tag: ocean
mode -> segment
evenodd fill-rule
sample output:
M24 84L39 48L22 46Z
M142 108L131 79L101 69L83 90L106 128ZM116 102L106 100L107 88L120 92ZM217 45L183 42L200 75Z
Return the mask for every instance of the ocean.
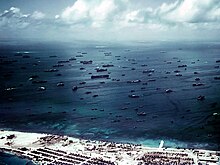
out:
M0 152L0 165L34 165L34 163L33 163L29 160L18 157L14 155Z
M94 42L90 41L60 42L21 41L0 41L0 129L66 135L87 139L134 143L138 143L155 147L159 146L160 140L165 140L165 147L199 148L219 150L220 128L220 42L170 42L166 41L117 43ZM109 78L91 78L92 75L109 75ZM72 90L73 86L77 86L77 90Z

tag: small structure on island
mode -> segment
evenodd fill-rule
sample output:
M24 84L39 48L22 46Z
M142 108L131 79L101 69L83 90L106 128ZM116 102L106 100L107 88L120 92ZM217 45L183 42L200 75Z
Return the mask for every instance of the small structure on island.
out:
M161 140L158 148L160 149L163 148L164 142L165 141Z

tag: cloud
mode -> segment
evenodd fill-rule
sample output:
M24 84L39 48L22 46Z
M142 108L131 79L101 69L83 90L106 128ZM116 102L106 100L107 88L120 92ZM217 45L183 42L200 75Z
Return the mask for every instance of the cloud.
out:
M195 33L198 37L200 32L209 31L209 34L219 34L220 28L220 0L174 0L170 3L163 3L158 6L153 8L149 6L147 6L145 1L121 0L76 0L72 5L68 6L62 11L57 11L57 14L51 17L39 11L34 11L30 13L23 13L19 8L13 7L0 13L0 32L4 29L14 29L15 31L18 29L25 29L23 30L29 29L30 33L37 32L42 33L42 36L45 35L68 37L86 38L108 38L113 39L121 36L123 38L134 38L159 37L164 36L168 37L191 36Z
M52 18L46 18L45 14L39 11L34 11L33 13L23 14L19 8L13 7L7 10L0 14L0 26L16 27L20 28L24 28L34 24L48 24L56 26L64 26L72 28L73 26L78 27L82 26L90 28L110 28L117 29L129 27L140 26L147 28L160 27L160 29L165 29L168 27L172 28L178 26L188 26L189 28L194 27L201 27L201 23L205 25L204 27L210 27L215 26L220 23L220 0L177 0L172 3L163 3L158 7L154 9L140 4L135 6L132 0L92 0L94 1L86 0L76 0L74 4L65 8L63 12L59 13Z
M160 37L162 36L167 37L192 37L190 36L200 37L199 31L204 32L205 31L209 33L211 38L214 34L219 34L218 30L220 30L220 0L174 0L170 3L163 3L158 6L153 8L145 5L147 4L143 1L139 1L127 0L76 0L72 6L68 6L63 12L56 16L57 23L68 28L69 27L78 34L84 31L88 37L93 33L93 36L99 36L105 32L107 37L111 37L112 38L121 36L125 38L138 38L155 37L153 36Z
M60 17L65 23L70 24L83 24L96 27L104 26L110 22L113 22L113 19L122 13L121 7L122 8L121 2L120 0L114 1L116 0L96 0L92 1L84 0L77 0L73 5L68 7L61 13Z
M10 18L11 17L20 17L23 15L20 13L20 9L18 8L12 7L8 10L5 10L1 15L0 13L0 17Z
M161 15L159 16L165 20L171 21L177 23L196 23L215 22L219 22L220 20L220 1L218 0L184 0L180 1L176 1L176 2L172 4L168 4L164 3L158 10Z
M23 28L27 27L29 25L28 21L27 21L30 15L28 14L23 14L21 13L19 8L13 7L12 6L9 10L5 10L4 12L0 14L0 23L1 27L6 27L13 28L11 27Z
M154 9L144 6L137 9L133 8L132 9L131 0L96 0L92 1L86 0L77 0L73 5L66 8L61 15L61 17L66 23L73 24L84 24L89 25L98 24L101 26L105 26L105 23L110 23L115 24L115 22L127 22L127 26L130 23L144 23L148 24L152 22L153 23L168 25L171 23L175 24L184 23L194 23L217 22L220 20L220 0L176 0L175 2L167 4L168 3L164 3L159 7Z
M89 11L90 4L89 4L82 0L77 0L74 4L73 6L69 7L67 7L64 11L61 16L63 20L67 22L68 23L78 23L89 19L88 11Z
M37 11L34 11L32 15L31 16L33 19L40 20L44 18L45 18L45 14L41 12Z
M45 18L45 14L41 12L37 11L35 11L31 14L23 14L20 9L15 7L12 7L8 10L6 10L2 13L0 13L0 27L4 28L19 29L23 29L28 27L32 25L36 25L39 24L39 21Z

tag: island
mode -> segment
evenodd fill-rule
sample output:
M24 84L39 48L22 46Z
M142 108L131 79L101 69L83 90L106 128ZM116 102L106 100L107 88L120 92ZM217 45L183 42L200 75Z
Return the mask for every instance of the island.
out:
M34 163L39 164L46 164L55 165L59 164L66 165L73 165L78 164L91 165L95 164L100 165L144 165L148 164L155 165L168 165L172 164L179 165L218 165L220 162L220 151L216 151L197 149L189 149L165 148L163 139L158 147L158 148L147 147L140 144L120 143L111 142L105 141L97 141L65 136L61 135L57 135L37 133L31 133L14 131L0 130L0 152L9 153L23 158L28 159Z

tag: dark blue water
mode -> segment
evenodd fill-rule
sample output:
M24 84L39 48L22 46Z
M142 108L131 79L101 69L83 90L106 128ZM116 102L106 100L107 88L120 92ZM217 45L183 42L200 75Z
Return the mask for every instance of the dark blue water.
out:
M207 43L189 42L162 42L124 43L117 44L105 43L81 43L77 42L71 43L2 42L0 48L0 88L1 92L0 101L0 128L32 132L43 132L59 134L65 134L78 137L100 140L141 143L152 146L157 146L160 140L165 140L165 145L175 147L191 147L215 149L219 149L220 129L220 81L213 78L220 75L219 63L215 62L220 59L220 43L212 42ZM96 67L102 68L102 64L113 64L115 67L109 67L107 72L96 73ZM91 75L99 74L108 74L111 79L91 79ZM59 67L52 67L60 61L69 60L72 56L77 59L66 63ZM32 81L47 80L45 84L33 84ZM92 60L93 64L81 64L82 60ZM148 69L155 69L151 75L142 71ZM198 95L205 95L205 100L201 101L197 100ZM58 69L58 72L43 72L49 69ZM201 82L203 86L195 87L191 84ZM37 91L40 86L45 86L46 91ZM138 80L142 81L138 83L127 83L127 81ZM34 75L40 76L30 81L29 77ZM129 98L131 94L141 96L138 98ZM175 70L179 70L182 76L176 76ZM78 91L72 91L72 86L78 86ZM57 87L58 82L63 82L65 86ZM173 89L171 93L164 92L168 88ZM200 81L196 82L195 77L200 77ZM145 112L146 116L136 115ZM177 67L180 65L187 65L187 67ZM105 52L111 52L106 57ZM27 54L31 58L24 58ZM80 84L83 80L87 84ZM5 90L13 87L13 90ZM18 52L23 53L18 56ZM82 67L86 69L80 71ZM80 55L84 57L76 57Z
M10 154L8 154L0 152L0 165L34 165L34 163L33 163L29 160L17 157L17 156Z

